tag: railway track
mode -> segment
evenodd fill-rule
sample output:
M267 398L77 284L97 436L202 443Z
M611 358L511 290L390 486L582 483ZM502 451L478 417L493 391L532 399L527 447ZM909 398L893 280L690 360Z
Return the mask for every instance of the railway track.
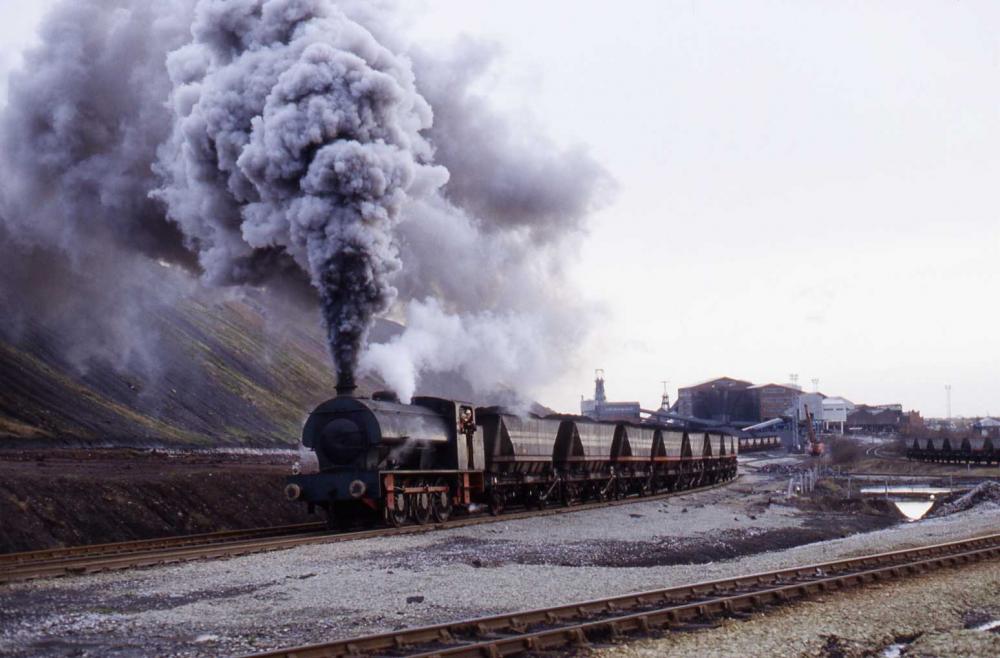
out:
M642 497L507 513L496 517L485 515L458 517L443 523L374 529L332 534L325 530L325 523L314 523L156 539L54 549L0 555L0 584L39 579L161 565L204 559L217 559L285 549L311 544L330 543L379 537L422 533L430 531L573 512L661 499L719 488L737 482L738 477L732 480L703 487Z
M211 557L222 557L252 553L257 545L263 550L269 546L281 547L282 543L321 537L326 524L320 523L307 523L245 530L230 531L154 539L49 549L0 555L0 584L35 579L157 565Z
M367 656L398 656L483 658L568 650L629 635L698 628L722 616L739 616L756 609L792 602L813 594L921 574L931 570L1000 557L1000 533L962 541L865 556L621 596L348 639L257 654L252 658L329 658Z
M285 535L318 531L324 528L325 524L317 522L243 530L227 531L113 543L54 548L7 554L0 554L0 569L5 569L13 566L44 563L85 557L118 556L147 551L191 547L201 545L262 538L279 535Z

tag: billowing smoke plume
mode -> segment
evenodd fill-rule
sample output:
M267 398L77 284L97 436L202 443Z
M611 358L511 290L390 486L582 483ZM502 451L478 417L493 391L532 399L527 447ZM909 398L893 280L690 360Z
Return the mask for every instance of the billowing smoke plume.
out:
M562 281L562 266L588 212L601 201L607 179L601 167L579 150L564 151L495 112L471 88L493 58L494 50L465 40L446 53L424 51L406 43L386 16L367 4L324 0L64 0L45 21L40 47L26 54L24 71L11 78L8 106L0 124L0 240L25 260L60 259L68 270L96 279L88 290L105 290L123 306L135 302L134 285L124 289L119 282L145 280L114 269L148 260L176 264L216 286L262 286L301 296L309 283L317 292L341 379L351 379L374 316L406 317L407 331L387 344L372 346L361 366L379 374L406 398L416 389L421 372L459 372L481 392L555 375L586 325L586 314ZM14 288L6 275L0 283L4 296L31 295L31 276ZM145 294L169 304L185 287Z
M277 259L287 256L308 273L319 293L340 382L351 382L363 342L375 315L388 311L397 293L388 280L401 266L391 234L410 192L425 193L447 182L447 171L429 164L433 150L420 133L431 126L432 110L416 90L410 64L376 42L373 35L323 0L204 0L197 5L192 43L170 54L168 66L173 84L174 135L162 154L160 167L169 183L156 194L167 202L169 216L180 225L209 280L226 284L252 282Z
M91 360L110 363L114 368L156 377L159 371L158 309L168 308L196 288L182 269L195 267L195 259L184 247L180 230L165 217L162 205L148 196L159 183L151 167L158 148L170 134L170 114L164 102L172 89L164 67L166 53L186 42L193 10L188 1L160 2L81 0L61 3L46 18L39 31L41 45L24 53L23 67L8 80L8 103L0 115L0 299L3 309L0 337L19 343L42 330L59 338L52 349L84 371ZM170 271L156 264L156 260L183 266Z

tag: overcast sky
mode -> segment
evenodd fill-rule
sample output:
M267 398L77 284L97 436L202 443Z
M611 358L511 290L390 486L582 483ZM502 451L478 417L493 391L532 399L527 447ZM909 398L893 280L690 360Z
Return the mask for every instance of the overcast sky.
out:
M412 39L440 48L463 33L496 41L504 52L485 92L518 119L540 125L561 144L583 144L614 175L619 187L614 203L593 217L584 250L566 254L572 278L586 297L604 309L602 320L575 367L541 394L542 402L567 410L576 409L580 394L591 394L594 367L606 369L609 396L657 405L664 378L676 387L723 374L762 383L787 381L792 372L808 390L816 377L821 391L863 403L898 402L932 416L945 414L945 384L952 384L954 415L1000 414L1000 31L1000 2L806 2L598 2L425 0L407 4ZM6 76L46 4L0 0L0 75Z

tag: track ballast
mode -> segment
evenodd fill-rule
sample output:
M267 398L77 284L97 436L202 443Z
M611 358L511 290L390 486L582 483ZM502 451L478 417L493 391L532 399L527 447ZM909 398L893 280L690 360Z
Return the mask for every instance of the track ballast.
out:
M358 655L479 658L520 655L580 648L592 642L619 639L627 636L696 628L724 616L741 616L751 611L800 600L814 594L923 574L928 571L1000 557L1000 533L972 539L840 560L577 603L378 634L255 654L252 658L338 658Z

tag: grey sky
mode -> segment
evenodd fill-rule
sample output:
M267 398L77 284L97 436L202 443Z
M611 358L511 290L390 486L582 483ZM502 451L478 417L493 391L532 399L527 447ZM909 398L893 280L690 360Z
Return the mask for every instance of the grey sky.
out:
M426 0L408 4L411 39L440 48L463 33L497 41L504 53L483 91L507 111L543 127L561 143L582 143L611 170L620 185L616 203L595 216L583 250L568 255L574 279L590 301L603 305L605 318L581 353L577 367L540 394L546 403L570 410L590 388L593 367L606 369L610 396L657 403L661 378L678 385L725 374L761 382L819 378L821 390L860 402L899 402L933 416L944 414L944 383L952 383L955 414L1000 413L1000 232L998 188L1000 177L1000 4L992 2L576 2ZM0 0L0 75L27 41L44 4Z

